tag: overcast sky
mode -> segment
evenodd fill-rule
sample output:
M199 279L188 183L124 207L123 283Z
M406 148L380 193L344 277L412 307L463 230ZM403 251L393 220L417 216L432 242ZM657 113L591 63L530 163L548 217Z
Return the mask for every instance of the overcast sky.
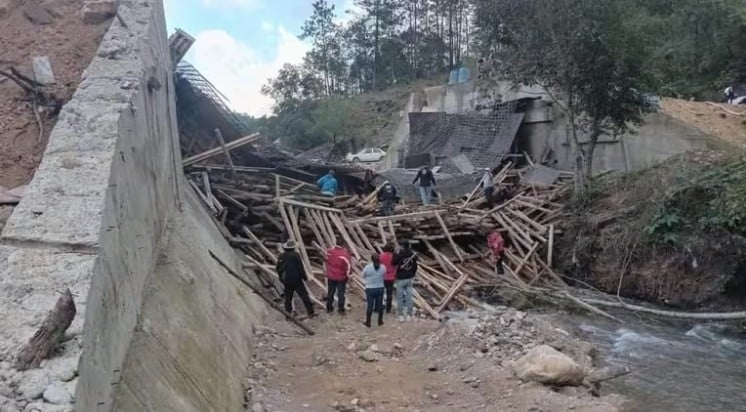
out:
M169 34L177 27L197 38L186 58L230 100L229 104L234 110L259 116L270 113L273 100L260 93L261 86L285 63L300 63L310 47L309 42L298 39L302 23L312 12L312 0L164 0ZM340 20L348 17L344 11L352 8L353 0L328 0L335 5Z

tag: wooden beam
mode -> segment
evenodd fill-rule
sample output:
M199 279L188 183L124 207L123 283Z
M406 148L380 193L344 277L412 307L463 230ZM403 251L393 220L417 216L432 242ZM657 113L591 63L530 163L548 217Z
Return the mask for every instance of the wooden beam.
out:
M183 160L183 166L186 167L207 159L223 152L223 147L218 146ZM250 135L234 140L225 144L225 148L229 151L252 143L259 139L259 133L255 133Z

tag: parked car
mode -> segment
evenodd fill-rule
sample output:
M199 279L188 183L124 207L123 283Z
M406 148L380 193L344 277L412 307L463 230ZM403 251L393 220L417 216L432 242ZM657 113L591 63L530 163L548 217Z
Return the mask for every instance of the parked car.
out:
M386 152L379 148L366 148L354 154L350 153L346 154L346 161L356 163L361 162L377 162L381 160L386 154Z

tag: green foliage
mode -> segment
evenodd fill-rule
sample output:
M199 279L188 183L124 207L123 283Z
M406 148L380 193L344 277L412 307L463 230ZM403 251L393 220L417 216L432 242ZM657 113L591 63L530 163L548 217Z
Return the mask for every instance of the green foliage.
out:
M672 245L677 243L685 231L696 233L712 231L725 231L734 235L746 236L746 160L736 160L713 169L697 179L684 182L667 193L643 231L651 242Z

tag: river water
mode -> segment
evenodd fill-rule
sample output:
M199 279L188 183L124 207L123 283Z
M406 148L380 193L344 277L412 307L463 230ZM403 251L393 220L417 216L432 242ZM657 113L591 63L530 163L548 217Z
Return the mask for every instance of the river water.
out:
M746 335L729 334L726 326L716 323L674 323L651 319L628 316L622 324L602 319L572 316L564 319L568 326L578 329L581 336L595 344L599 348L602 360L612 365L629 366L632 371L629 375L602 384L603 390L619 393L629 398L639 411L664 411L668 412L689 411L705 412L714 411L746 411Z

